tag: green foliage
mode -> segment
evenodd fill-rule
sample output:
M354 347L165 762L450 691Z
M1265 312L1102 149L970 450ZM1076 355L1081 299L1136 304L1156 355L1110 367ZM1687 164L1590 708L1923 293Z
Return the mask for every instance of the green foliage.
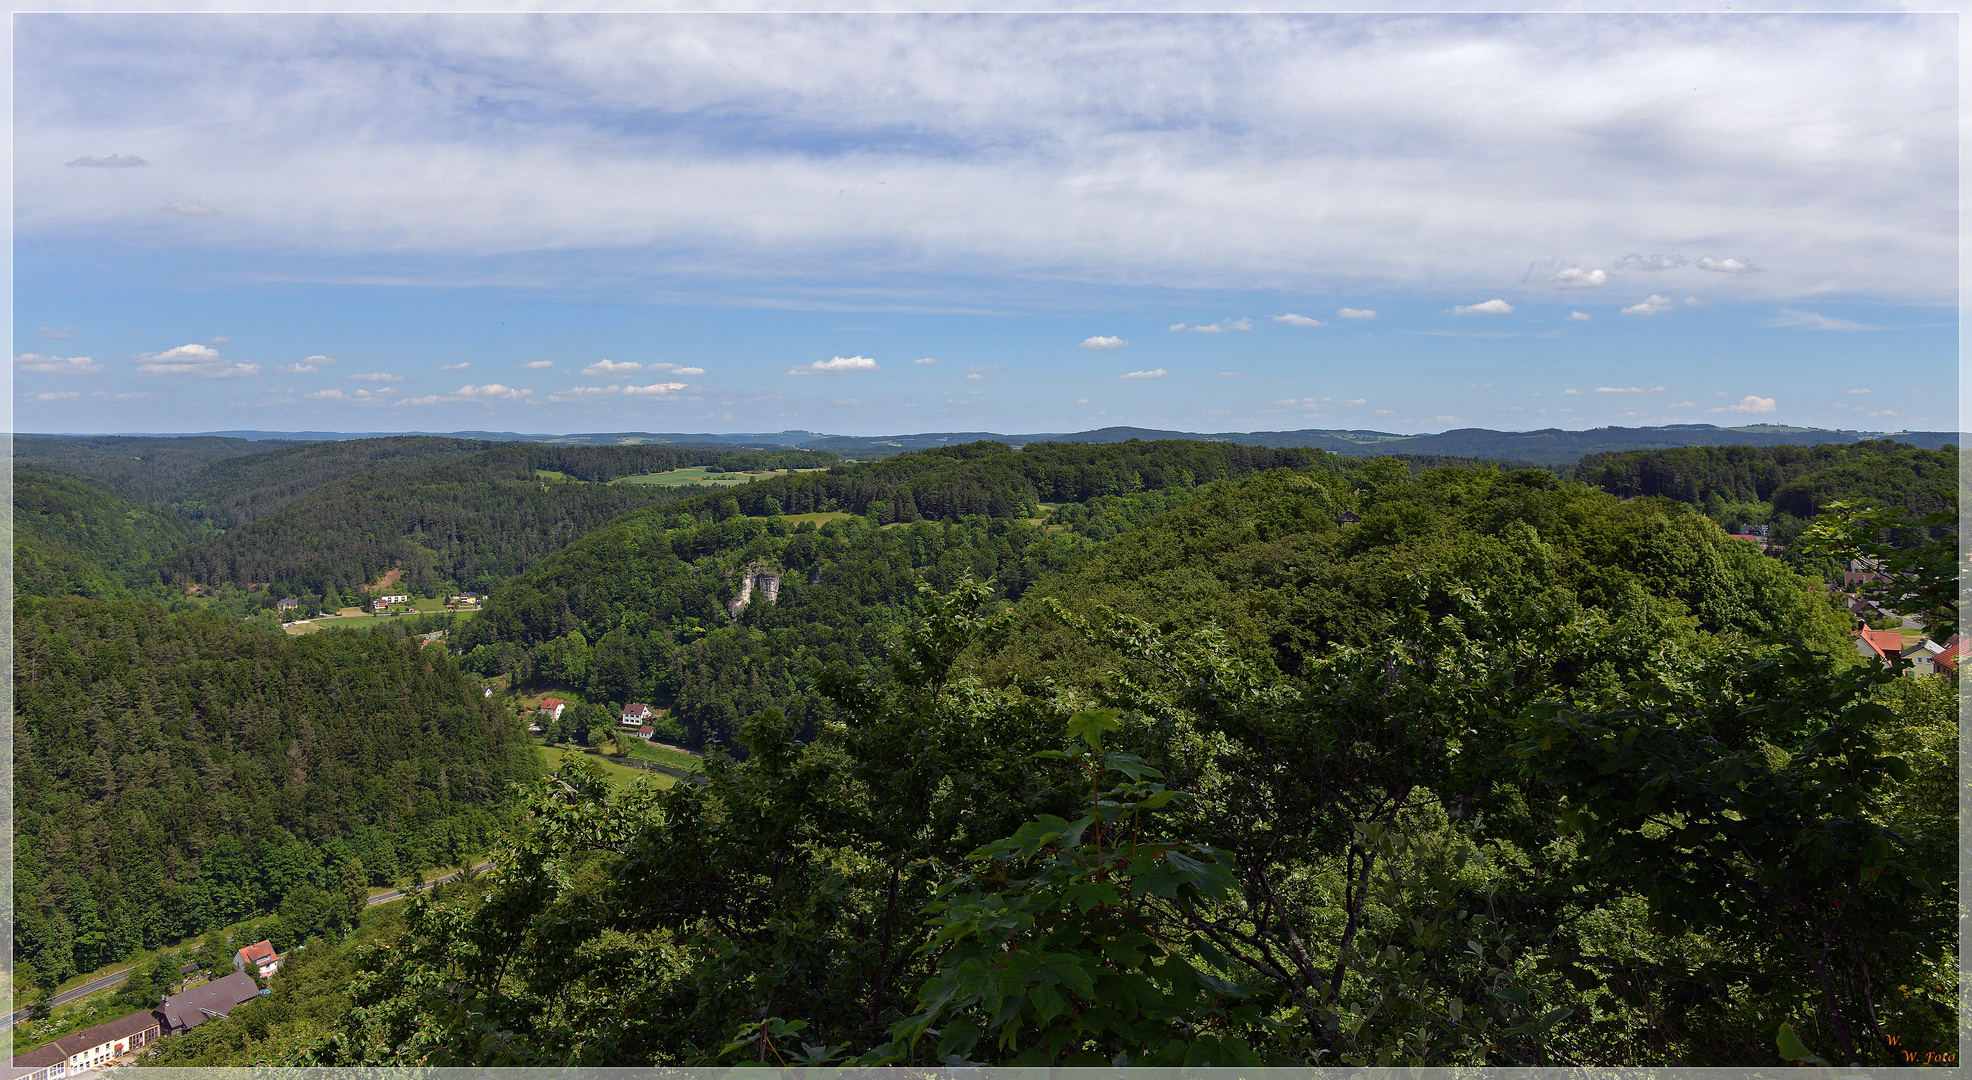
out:
M1905 613L1917 616L1935 639L1942 640L1957 632L1962 557L1956 535L1956 508L1935 510L1921 516L1885 507L1877 502L1828 502L1825 511L1801 536L1800 545L1808 555L1825 555L1841 561L1861 560L1889 578L1888 582L1866 586L1863 592Z
M337 867L345 861L387 882L400 860L421 864L458 834L483 834L494 828L508 782L533 776L537 766L519 727L492 707L444 655L376 635L318 635L298 639L206 612L169 615L154 605L65 598L23 602L16 608L15 954L36 985L49 986L127 954L280 908L290 931L331 933L348 922L336 894L352 888Z
M15 589L17 596L83 595L108 600L130 589L157 585L158 579L151 563L204 536L208 530L170 510L148 507L120 498L87 481L21 463L14 469Z

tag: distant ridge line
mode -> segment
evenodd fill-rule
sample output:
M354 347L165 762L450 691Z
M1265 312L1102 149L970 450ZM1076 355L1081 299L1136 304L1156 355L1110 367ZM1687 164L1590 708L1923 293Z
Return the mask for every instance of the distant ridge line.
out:
M274 432L247 430L188 433L130 433L40 436L45 437L196 437L298 442L422 436L582 445L716 445L829 451L848 458L872 458L980 441L1000 441L1016 447L1037 442L1115 443L1132 439L1218 441L1277 448L1313 447L1352 457L1397 453L1522 461L1545 465L1571 464L1586 454L1692 446L1820 444L1889 439L1932 450L1961 443L1960 433L1933 431L1877 432L1762 424L1725 428L1703 424L1631 428L1609 427L1579 430L1552 428L1524 431L1465 428L1408 435L1364 429L1307 429L1288 431L1200 433L1121 426L1070 433L1001 434L990 432L935 432L874 437L833 435L801 430L772 433L674 433L628 432L555 434L476 431L438 432Z

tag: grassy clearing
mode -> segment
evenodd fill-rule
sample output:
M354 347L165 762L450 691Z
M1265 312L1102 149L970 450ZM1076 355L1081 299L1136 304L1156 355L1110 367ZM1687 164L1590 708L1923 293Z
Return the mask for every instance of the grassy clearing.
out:
M742 473L710 473L705 466L695 466L665 472L618 478L611 483L620 484L670 486L700 486L709 487L734 486L752 482L757 479L784 474L788 470L777 470Z
M702 757L687 752L649 743L637 738L627 737L623 739L629 757L635 760L646 760L659 764L695 772L703 768Z
M374 617L359 612L352 616L318 619L291 625L285 629L292 635L315 633L328 629L342 629L360 632L367 632L389 624L390 620L399 616ZM443 601L435 600L417 602L421 605L432 604L436 608L418 607L416 614L444 613ZM479 609L463 609L453 614L461 621L475 617Z
M562 472L550 470L537 469L533 471L538 479L556 482L570 482L573 478Z
M604 756L591 749L569 746L537 744L537 750L546 766L551 770L560 768L563 762L571 756L581 756L601 768L604 774L612 780L627 787L640 778L647 778L655 788L669 788L677 783L676 779L659 771L634 768Z
M857 515L841 512L818 512L802 514L783 515L782 520L795 527L804 522L811 523L819 527L831 521L854 519Z

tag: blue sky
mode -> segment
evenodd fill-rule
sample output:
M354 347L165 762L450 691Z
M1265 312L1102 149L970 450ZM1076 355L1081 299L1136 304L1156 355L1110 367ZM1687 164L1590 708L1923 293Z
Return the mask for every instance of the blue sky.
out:
M1956 26L1934 16L821 16L20 16L16 20L14 429L24 431L344 430L1034 432L1129 424L1210 432L1315 427L1394 430L1768 422L1878 430L1954 428L1957 419Z

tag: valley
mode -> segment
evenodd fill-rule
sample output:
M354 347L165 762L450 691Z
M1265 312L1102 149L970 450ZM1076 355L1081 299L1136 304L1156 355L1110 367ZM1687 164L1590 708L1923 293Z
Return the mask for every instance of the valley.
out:
M1954 1031L1951 878L1937 874L1955 838L1955 592L1956 451L1883 441L1623 449L1548 466L1193 440L949 444L848 463L813 449L661 444L569 446L433 436L239 446L237 440L23 438L16 478L16 978L25 1002L131 957L271 937L299 961L267 1000L160 1045L156 1064L713 1064L798 1045L758 1024L800 1021L831 1063L922 1063L989 1051L987 997L939 996L1014 942L992 929L1001 909L1053 913L1048 949L1092 980L1021 983L1027 1024L1133 1054L1209 1046L1215 1063L1411 1060L1429 1063L1759 1064L1783 1022L1820 1046L1870 1022L1911 1043ZM1833 910L1832 933L1853 958L1823 985L1768 909ZM338 911L342 893L384 894L440 866L495 865L387 916ZM1921 677L1859 651L1858 626L1893 616L1903 651L1947 646ZM511 1057L486 1057L458 1001L511 1034ZM1863 781L1831 791L1814 770L1831 754ZM1176 1023L1198 1033L1188 1044L1129 1034ZM1101 936L1127 916L1165 942ZM1793 848L1801 829L1833 830L1827 849ZM1073 991L1078 1007L1053 1014L1035 1004ZM625 1033L622 1001L651 1020Z

